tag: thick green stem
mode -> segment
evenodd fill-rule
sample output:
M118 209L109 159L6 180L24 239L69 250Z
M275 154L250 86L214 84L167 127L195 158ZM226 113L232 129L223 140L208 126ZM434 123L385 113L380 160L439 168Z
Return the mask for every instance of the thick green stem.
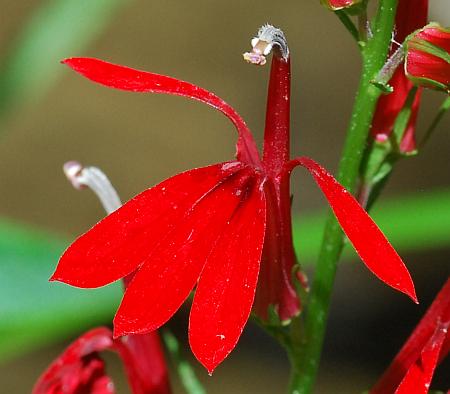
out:
M298 348L293 350L290 355L293 368L290 387L290 393L301 394L311 393L318 370L333 286L338 261L340 257L344 243L343 234L334 216L330 213L324 232L323 240L309 299L302 340ZM381 91L371 83L383 66L388 54L394 22L397 0L380 0L373 36L362 50L363 62L362 74L340 163L337 177L340 183L351 192L355 190L358 174L377 101Z

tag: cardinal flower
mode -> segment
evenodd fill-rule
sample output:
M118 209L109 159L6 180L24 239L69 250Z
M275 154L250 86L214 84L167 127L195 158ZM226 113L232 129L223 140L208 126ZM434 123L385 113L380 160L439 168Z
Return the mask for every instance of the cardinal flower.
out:
M293 271L296 263L292 243L289 178L293 167L300 166L306 168L322 190L343 229L368 268L384 282L416 300L413 283L401 259L372 220L351 195L323 168L311 159L302 157L291 160L289 155L290 77L290 59L285 37L281 30L268 25L262 27L253 41L253 50L243 56L251 62L264 65L266 56L273 51L268 97L263 153L261 158L249 128L234 109L214 94L192 84L169 77L133 69L90 58L69 58L63 62L80 74L93 81L113 88L130 91L174 94L198 100L219 110L231 120L238 132L236 160L187 171L170 178L136 196L76 240L63 255L52 278L78 287L89 288L102 286L134 273L114 319L114 336L149 332L163 325L180 307L196 286L189 320L189 343L194 354L210 373L234 349L253 308L261 319L266 319L270 306L284 322L299 313L300 305L294 286Z
M114 340L110 329L103 327L98 327L84 334L71 344L49 367L39 379L33 389L32 394L115 394L115 389L112 381L106 373L104 361L100 358L100 352L107 350L117 352L123 361L133 394L171 394L164 358L157 334L142 336L138 343L131 337L125 337Z
M372 134L378 142L384 142L389 138L393 131L396 119L402 109L407 102L409 94L414 95L411 98L411 113L407 124L401 138L399 148L401 152L406 153L412 152L416 149L415 132L418 111L420 103L421 89L415 89L412 83L406 78L404 67L400 66L396 70L389 82L389 84L393 89L392 93L380 97L374 117L372 127ZM394 38L396 42L402 43L410 33L422 27L427 23L428 9L428 0L399 0L396 14L395 33ZM395 53L395 48L392 48L391 55Z

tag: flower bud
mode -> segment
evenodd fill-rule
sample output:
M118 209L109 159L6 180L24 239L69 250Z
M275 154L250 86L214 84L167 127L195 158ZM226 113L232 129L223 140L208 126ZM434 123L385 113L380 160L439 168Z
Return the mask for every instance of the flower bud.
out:
M391 135L394 131L395 125L402 125L397 120L402 110L406 113L410 114L408 121L403 123L404 130L398 130L397 141L400 153L405 154L410 154L416 151L415 135L416 133L416 123L420 102L421 89L412 92L413 85L405 75L404 66L399 66L395 71L388 83L393 89L391 94L383 95L379 98L376 111L373 120L371 134L378 143L388 142ZM428 0L399 0L396 15L394 40L400 43L404 42L409 35L426 24L428 16ZM389 54L390 58L394 57L397 50L394 45ZM411 94L415 94L415 97L410 97Z
M321 0L321 3L325 6L331 10L335 11L338 10L351 7L362 2L362 0Z
M423 28L414 32L405 41L406 48L405 69L406 76L416 85L450 92L450 29L446 29L435 23L431 23Z

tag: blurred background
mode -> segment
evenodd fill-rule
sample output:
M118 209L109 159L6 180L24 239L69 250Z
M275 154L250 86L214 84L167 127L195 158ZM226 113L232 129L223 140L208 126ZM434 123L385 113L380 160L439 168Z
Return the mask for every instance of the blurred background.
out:
M90 56L187 80L215 92L238 110L261 143L269 67L251 67L242 60L242 53L250 48L250 41L260 25L269 22L285 30L293 58L292 152L311 156L332 171L336 169L358 79L360 62L355 44L334 15L320 6L319 1L258 2L193 0L189 1L99 0L0 0L0 237L0 393L29 393L35 380L71 339L94 324L108 324L121 296L116 286L89 293L46 282L66 244L105 215L92 193L75 191L62 174L62 164L70 159L103 168L124 200L180 171L230 159L234 153L235 133L229 120L207 106L183 98L113 91L88 82L58 63L65 56ZM446 117L420 156L400 161L379 204L380 225L387 234L392 234L413 276L421 303L418 307L377 280L351 254L340 264L317 393L359 393L371 386L392 358L450 273L449 222L442 224L442 217L450 217L450 116ZM250 323L235 351L210 378L193 360L199 376L211 393L282 393L286 387L289 371L285 356L272 340ZM311 273L321 228L317 216L326 205L309 176L298 170L293 178L296 245L303 262ZM426 91L419 119L419 133L429 125L445 95ZM430 19L450 26L450 7L447 0L431 0ZM394 216L406 206L405 217L417 219L412 240L402 239L402 217ZM179 338L185 341L188 311L184 310L169 323ZM120 393L127 392L118 360L108 357ZM433 386L447 389L449 362L439 368Z

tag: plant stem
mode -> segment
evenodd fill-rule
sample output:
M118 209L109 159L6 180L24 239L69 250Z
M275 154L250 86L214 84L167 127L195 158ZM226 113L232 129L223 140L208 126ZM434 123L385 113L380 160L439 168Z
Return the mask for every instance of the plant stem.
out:
M345 10L338 10L334 12L344 26L352 36L355 40L357 42L359 42L361 38L358 30L353 22L346 12Z
M297 349L293 350L290 355L293 366L290 388L290 394L304 394L311 393L318 370L332 291L338 261L340 257L344 243L343 233L334 217L330 212L325 228L315 275L310 294L302 341ZM373 36L362 50L363 62L362 74L340 163L337 177L340 183L350 191L354 191L358 178L359 170L377 101L382 92L371 83L383 66L387 57L394 23L397 0L381 0L378 9Z
M193 369L189 363L184 357L180 350L179 342L175 336L168 330L164 330L162 333L162 337L164 341L170 357L178 374L182 384L185 390L188 394L206 394L206 391L198 379Z

